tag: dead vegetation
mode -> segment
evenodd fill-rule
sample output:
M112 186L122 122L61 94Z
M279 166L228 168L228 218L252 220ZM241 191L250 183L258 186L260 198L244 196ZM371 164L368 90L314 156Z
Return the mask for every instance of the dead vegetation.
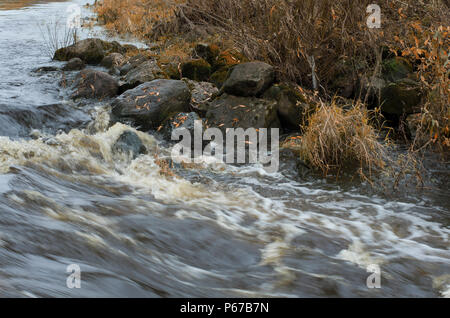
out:
M446 153L450 150L449 26L450 17L448 1L438 0L388 0L378 1L382 11L382 28L372 29L367 27L367 6L374 2L370 0L338 1L326 0L170 0L102 0L96 8L99 18L108 28L121 33L128 33L150 42L157 41L161 49L157 54L168 63L174 60L178 62L189 57L196 42L219 42L221 49L235 48L251 60L262 60L276 67L278 80L293 83L310 90L320 97L316 112L308 117L307 125L303 129L301 155L319 170L326 174L334 170L339 171L346 166L357 166L361 174L367 176L376 170L384 170L389 151L386 142L379 138L379 130L373 124L373 117L365 105L368 96L355 95L352 108L345 110L335 102L335 80L344 74L348 83L354 78L373 78L380 74L382 59L388 56L403 56L411 62L426 97L421 106L416 135L410 146L410 158L417 158L419 152L432 147Z

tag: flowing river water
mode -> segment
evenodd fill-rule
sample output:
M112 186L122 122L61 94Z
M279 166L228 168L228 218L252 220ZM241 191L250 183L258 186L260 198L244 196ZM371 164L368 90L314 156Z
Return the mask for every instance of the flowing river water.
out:
M294 158L283 156L279 173L268 174L258 165L205 164L196 168L176 168L177 177L166 177L155 160L155 153L165 154L166 150L153 136L138 132L150 152L131 161L117 159L111 151L111 146L123 131L135 129L119 124L107 129L107 113L102 103L73 104L58 85L60 72L34 73L33 69L40 66L60 66L60 62L53 62L45 52L45 43L39 26L52 22L53 17L65 18L67 6L72 3L83 5L86 1L0 1L0 296L7 297L203 297L450 297L450 219L448 166L434 164L430 178L434 181L427 190L380 194L358 181L339 182L298 174ZM69 264L77 264L81 270L81 288L69 289L66 284ZM381 288L368 288L366 281L370 274L366 268L374 264L381 268ZM28 137L32 129L40 131L41 137L36 139ZM81 37L89 36L85 30Z

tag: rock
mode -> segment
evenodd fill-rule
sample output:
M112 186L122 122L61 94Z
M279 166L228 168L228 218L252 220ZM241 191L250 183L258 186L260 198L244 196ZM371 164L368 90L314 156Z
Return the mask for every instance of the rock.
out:
M191 97L190 91L185 82L178 80L159 79L142 84L135 88L127 91L114 100L112 104L112 121L120 121L134 125L146 130L158 128L164 120L173 114L188 111Z
M255 97L242 97L224 94L219 97L207 103L206 125L210 127L218 127L225 132L227 128L257 128L255 129L264 128L280 127L279 120L277 114L277 105L276 101L257 98Z
M198 59L196 60L189 61L181 64L181 69L182 77L184 77L197 81L207 81L209 78L211 74L211 66L206 60L202 59Z
M165 139L169 141L171 140L172 132L177 129L187 129L190 133L193 138L194 134L194 121L202 119L194 111L189 113L179 113L170 117L161 125L161 129L159 131Z
M195 55L202 59L206 60L210 65L214 65L215 64L220 53L220 50L218 46L214 44L208 45L210 44L200 43L199 43L195 46L194 51Z
M214 85L208 82L199 82L187 79L183 79L186 83L191 93L191 106L197 111L203 113L204 110L201 109L201 105L204 105L212 96L216 95L219 91Z
M138 54L134 56L133 56L120 67L120 75L126 75L127 73L141 64L145 62L149 59L149 57L143 54Z
M230 75L223 85L222 90L229 94L240 96L256 96L264 92L273 82L275 78L274 70L272 66L263 62L250 62L237 65L232 69Z
M383 62L382 69L382 75L383 79L390 82L394 82L401 79L405 78L413 72L413 68L410 62L406 59L402 57L394 57Z
M389 114L398 115L407 114L411 114L417 111L416 107L420 104L422 97L421 90L419 85L416 81L406 78L394 82L388 83L381 91L381 108L382 112Z
M108 69L115 67L119 68L123 64L125 63L125 58L122 54L118 53L110 53L102 59L100 65Z
M100 63L103 58L108 54L113 52L124 53L126 52L126 49L121 46L118 42L107 42L97 38L90 38L88 39L82 40L70 46L58 49L54 55L54 60L67 61L76 57L81 59L85 62L89 64L96 64Z
M283 85L275 84L264 93L263 98L275 100L277 103L278 116L283 127L290 130L300 130L301 125L305 124L305 116L307 115L307 111L311 108L306 99L300 92L298 89L293 88Z
M158 65L156 60L149 60L132 69L128 72L125 78L125 83L121 87L121 91L126 91L124 90L132 89L146 82L149 82L159 78L165 78L166 76Z
M44 66L32 70L33 73L41 73L54 72L59 71L59 68L52 66Z
M32 129L29 135L32 139L36 140L40 138L42 135L40 131L36 129Z
M209 81L219 88L223 88L222 87L226 80L229 76L229 73L232 68L233 67L223 67L215 72L211 75Z
M80 72L75 78L74 83L75 91L70 98L76 99L77 98L102 98L113 97L117 95L119 86L117 81L113 77L108 74L104 72L88 69L87 69Z
M123 132L117 140L112 147L112 153L118 153L125 154L129 156L133 159L137 159L138 155L147 153L147 149L143 144L141 140L135 132L129 130L124 132Z
M80 58L71 58L67 63L62 69L64 71L73 71L80 70L84 69L86 65L85 64Z

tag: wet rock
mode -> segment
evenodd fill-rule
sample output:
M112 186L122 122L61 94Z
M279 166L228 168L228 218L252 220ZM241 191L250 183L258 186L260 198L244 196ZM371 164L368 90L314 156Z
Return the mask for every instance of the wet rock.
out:
M209 78L211 74L211 66L206 60L202 59L199 59L190 61L181 64L181 70L182 76L196 81L207 81Z
M307 112L311 107L304 96L300 92L298 89L293 88L283 85L275 84L264 93L263 98L270 99L277 101L277 109L279 118L283 128L290 130L299 130L301 125L304 124Z
M275 76L274 68L270 65L263 62L250 62L237 65L232 69L230 75L223 85L222 90L229 94L240 96L256 96L264 92L274 82Z
M149 82L159 78L165 78L166 76L158 65L156 60L149 60L132 69L128 72L125 78L125 83L121 87L122 92L129 89L132 89L146 82Z
M198 111L204 115L204 109L201 109L201 105L204 105L209 99L217 94L219 90L212 83L206 82L199 82L187 79L183 79L187 85L190 90L191 94L191 106L197 111Z
M124 64L126 60L124 56L122 54L118 53L111 53L104 57L100 63L100 65L108 69L115 67L118 68Z
M158 128L164 120L172 114L188 111L191 97L189 89L185 82L178 80L159 79L139 85L135 88L125 92L113 101L112 106L112 121L119 121L138 126L142 129L146 130Z
M54 55L54 60L67 61L76 57L81 59L85 62L89 64L97 64L101 62L104 57L108 54L113 52L124 53L126 52L126 49L117 42L107 42L97 38L91 38L82 40L70 46L58 49Z
M67 63L62 69L64 71L72 71L81 70L85 68L86 64L79 58L71 58Z
M382 104L381 109L383 113L395 115L410 114L418 111L417 107L420 103L422 98L421 91L419 84L415 81L407 78L394 82L388 83L381 91L381 100Z
M161 129L159 131L166 140L171 140L172 132L177 129L186 129L190 132L191 136L194 136L194 121L202 119L194 111L189 113L180 113L172 116L165 120L165 122L161 125Z
M279 127L280 125L277 113L277 105L276 101L257 98L255 97L242 97L224 94L203 106L207 108L206 121L207 126L212 127L218 127L225 132L227 128L253 128L257 129L262 128L268 128Z
M36 140L40 138L42 136L40 131L36 129L32 129L30 132L29 136L33 139Z
M32 73L41 73L54 72L59 71L59 68L52 66L45 66L37 68L33 70L32 69Z
M137 159L138 155L148 153L146 148L139 137L134 131L127 131L123 132L117 140L112 147L112 153L118 153L125 154L131 156L132 159Z
M79 98L102 98L113 97L117 95L119 87L117 80L110 75L104 72L88 69L87 69L80 72L76 77L74 81L74 86L75 92L70 96L74 99Z

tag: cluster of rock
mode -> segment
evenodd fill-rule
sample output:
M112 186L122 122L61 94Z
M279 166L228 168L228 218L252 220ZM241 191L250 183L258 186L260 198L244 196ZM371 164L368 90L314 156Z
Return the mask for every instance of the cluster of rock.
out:
M169 123L176 122L177 128L188 119L187 128L195 118L203 118L206 127L218 127L224 130L228 128L267 128L278 127L297 132L304 121L304 117L311 106L299 89L276 83L275 69L266 63L256 61L250 62L237 52L230 50L222 52L216 45L199 44L194 48L192 60L176 65L162 65L155 56L130 45L121 45L116 42L106 42L99 39L86 39L68 47L57 50L54 59L68 61L62 69L66 71L81 71L75 75L72 85L73 91L72 98L112 98L112 120L129 124L142 130L163 130L163 135L170 136L170 131L175 127ZM357 91L361 94L367 94L371 100L382 100L382 112L398 115L413 113L421 98L417 83L412 79L412 66L403 58L393 58L384 63L381 77L359 80L356 85L354 80L336 79L336 86L341 86L343 94L352 95ZM98 65L107 70L85 69L87 64ZM126 57L130 51L136 51L130 59Z

